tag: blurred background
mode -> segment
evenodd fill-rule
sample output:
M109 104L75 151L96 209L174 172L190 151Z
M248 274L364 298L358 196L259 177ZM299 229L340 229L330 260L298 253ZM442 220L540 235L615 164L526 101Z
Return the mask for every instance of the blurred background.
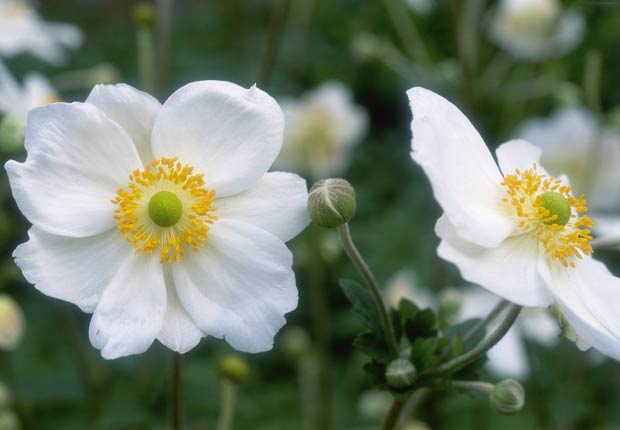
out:
M405 90L420 85L444 95L468 115L491 149L510 138L523 137L544 148L543 164L554 174L568 173L578 193L585 192L601 239L620 235L620 1L584 0L263 0L158 0L156 18L143 3L121 0L47 0L36 3L0 0L0 151L3 159L26 159L20 135L28 109L56 100L83 101L95 83L125 82L157 95L161 101L186 82L208 79L228 80L246 87L256 84L280 101L287 119L284 149L274 168L298 172L312 182L325 177L344 176L357 191L358 211L351 223L353 237L379 280L390 304L408 296L425 307L448 307L454 320L484 315L496 302L478 287L465 285L454 266L438 259L433 226L441 213L422 170L410 159L411 117ZM4 174L0 175L0 357L0 429L168 429L172 354L157 342L144 355L104 361L88 341L89 317L73 305L46 297L25 282L10 256L16 245L26 240L28 224L17 210ZM339 278L358 278L331 231L312 226L289 244L294 252L300 302L268 353L241 356L249 363L249 378L238 387L235 429L377 429L391 401L389 393L374 391L362 368L367 359L351 347L360 327L338 285ZM620 429L620 365L594 352L580 352L573 343L558 337L559 330L542 310L523 315L502 346L493 352L481 378L493 382L512 376L523 382L527 397L525 410L509 418L491 410L486 396L465 394L431 395L421 400L406 429ZM182 397L183 429L214 429L221 402L217 363L233 351L222 341L207 338L182 358ZM612 248L595 253L620 275L620 258Z

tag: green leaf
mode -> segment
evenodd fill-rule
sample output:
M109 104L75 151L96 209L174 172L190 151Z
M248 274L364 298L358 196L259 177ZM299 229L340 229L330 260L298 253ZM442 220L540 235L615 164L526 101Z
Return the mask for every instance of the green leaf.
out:
M419 373L437 364L439 357L447 345L447 339L434 337L435 338L419 338L412 343L411 360Z
M475 318L473 319L469 319L461 323L454 325L450 327L445 330L445 336L450 339L452 344L454 338L460 338L463 350L469 350L483 340L486 334L486 330L484 329L480 330L475 336L470 339L465 343L462 342L462 339L465 334L471 330L471 328L482 320L479 318Z
M419 338L435 337L437 334L437 319L433 311L429 309L420 310L414 303L406 299L402 299L399 305L400 324L409 341L414 341Z
M371 292L364 286L357 281L346 279L341 279L340 285L346 297L353 304L353 312L370 331L379 335L383 336L383 330L379 313L375 302Z
M358 334L353 343L355 348L377 361L384 364L388 364L390 360L390 357L387 344L384 339L380 338L369 332Z
M379 385L381 386L386 384L385 376L386 366L385 365L373 360L372 362L366 363L363 367L364 371L370 376L371 382L375 385Z

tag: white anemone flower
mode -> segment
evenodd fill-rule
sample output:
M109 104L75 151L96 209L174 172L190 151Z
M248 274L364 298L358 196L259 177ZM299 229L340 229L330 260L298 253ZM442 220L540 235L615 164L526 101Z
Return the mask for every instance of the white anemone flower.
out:
M413 88L408 91L413 117L412 157L425 171L430 180L435 197L444 211L434 228L441 240L438 250L439 256L455 264L464 278L516 304L529 307L544 307L556 304L578 335L578 346L586 344L615 359L620 359L620 315L615 304L620 300L620 279L613 276L603 264L591 258L590 229L592 222L584 213L587 209L585 198L573 196L566 179L551 177L539 163L541 149L522 140L509 141L497 149L497 164L477 131L465 116L452 104L437 94L422 88Z
M49 103L60 101L58 94L43 75L36 73L29 73L25 77L21 86L1 61L0 63L0 115L7 117L11 117L16 120L26 122L28 112L33 108L45 105Z
M360 141L367 129L367 115L362 107L354 104L351 90L340 82L328 81L297 99L282 99L281 103L286 119L284 145L275 166L309 175L313 178L317 179L341 174L349 163L352 148Z
M571 185L577 194L584 193L588 196L588 207L594 213L616 211L620 210L620 170L618 166L620 159L620 133L616 130L601 126L590 111L582 107L563 107L547 118L536 118L528 120L519 127L515 135L542 148L541 162L553 175L566 174L571 178Z
M83 37L81 31L75 25L62 23L50 23L43 20L27 1L21 0L0 0L0 56L11 57L23 52L29 53L47 62L57 65L61 64L66 60L65 48L75 48L81 45Z
M124 84L95 86L85 103L54 103L31 111L25 133L26 162L7 161L6 166L13 195L22 212L33 225L29 232L29 241L19 246L13 254L26 279L46 295L74 303L84 311L93 313L89 331L90 340L106 359L144 352L156 338L168 348L182 353L194 348L205 335L224 339L237 350L251 352L270 350L276 333L285 323L284 315L296 308L298 296L292 266L292 255L284 243L298 234L309 222L306 210L307 190L305 181L296 175L282 172L267 172L281 148L284 123L282 111L273 98L254 86L248 90L229 82L203 81L188 84L171 95L163 105L151 96Z
M585 25L582 15L574 9L563 10L560 0L502 0L494 14L491 24L490 34L492 39L502 48L514 57L521 60L540 61L548 58L565 54L575 48L583 38Z

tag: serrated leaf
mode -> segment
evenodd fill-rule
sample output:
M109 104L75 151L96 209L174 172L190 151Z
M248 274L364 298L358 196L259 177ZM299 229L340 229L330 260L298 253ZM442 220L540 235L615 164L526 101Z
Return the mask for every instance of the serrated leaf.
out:
M432 338L419 338L412 343L411 360L419 373L435 365L439 357L447 344L447 339L434 337Z
M369 332L358 334L353 343L354 347L364 354L381 363L387 365L390 360L387 344L384 339L380 338Z
M406 310L406 315L401 314L402 327L408 339L412 342L419 338L426 338L435 337L437 334L437 319L433 311L429 309L419 310L414 313L408 304Z
M385 385L386 383L385 376L386 366L374 360L365 364L363 367L364 371L370 376L371 382L375 385Z
M364 325L367 328L372 332L382 336L383 330L377 307L372 295L368 289L357 281L346 279L341 279L340 285L346 297L353 304L353 312Z

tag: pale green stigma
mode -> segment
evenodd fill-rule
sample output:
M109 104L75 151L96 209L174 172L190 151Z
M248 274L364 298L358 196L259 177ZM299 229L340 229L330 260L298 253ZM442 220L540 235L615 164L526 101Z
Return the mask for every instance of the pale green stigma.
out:
M182 203L176 194L168 191L160 191L153 195L150 200L148 206L148 212L150 217L153 222L162 227L169 227L175 225L181 218L183 211Z
M556 215L554 219L543 221L547 224L556 224L564 226L568 223L571 215L571 207L569 201L561 193L552 191L541 194L541 205L550 212L549 217Z

